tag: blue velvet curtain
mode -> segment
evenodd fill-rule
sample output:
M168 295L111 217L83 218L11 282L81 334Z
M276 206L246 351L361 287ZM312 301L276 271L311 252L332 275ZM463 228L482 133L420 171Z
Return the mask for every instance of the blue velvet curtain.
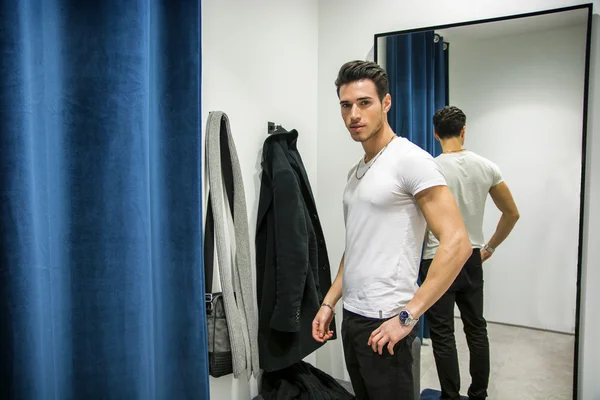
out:
M387 115L390 125L397 135L405 137L435 157L441 153L441 147L434 137L432 118L435 112L448 104L448 50L444 50L444 38L431 31L389 36L386 41L386 69L389 78L390 92L392 99L392 107ZM420 319L419 338L429 338L429 330L425 317Z
M0 398L32 400L103 399L209 399L201 237L200 1L130 1L4 0L0 2Z
M390 92L392 99L392 107L388 115L388 120L397 135L405 137L425 150L429 152L435 157L441 153L441 145L434 139L432 117L437 110L447 105L447 60L444 48L443 38L432 31L426 31L407 34L388 36L386 43L386 67L389 77Z

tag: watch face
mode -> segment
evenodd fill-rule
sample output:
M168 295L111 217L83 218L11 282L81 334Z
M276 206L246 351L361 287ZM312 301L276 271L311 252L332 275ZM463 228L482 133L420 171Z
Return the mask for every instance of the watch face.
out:
M402 310L399 315L399 318L402 324L406 324L409 317L409 313L405 310Z

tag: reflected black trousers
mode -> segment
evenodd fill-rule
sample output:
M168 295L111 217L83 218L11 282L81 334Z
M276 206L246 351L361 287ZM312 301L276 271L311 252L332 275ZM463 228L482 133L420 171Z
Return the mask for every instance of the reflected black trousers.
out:
M479 249L474 249L472 254L447 292L425 313L426 319L429 324L434 356L442 393L440 399L460 400L460 379L459 364L454 332L454 304L456 303L460 311L470 356L469 369L472 381L467 393L470 400L486 399L490 370L489 341L487 331L487 323L483 316L483 274L481 258ZM426 259L421 261L420 272L421 281L425 281L432 259Z

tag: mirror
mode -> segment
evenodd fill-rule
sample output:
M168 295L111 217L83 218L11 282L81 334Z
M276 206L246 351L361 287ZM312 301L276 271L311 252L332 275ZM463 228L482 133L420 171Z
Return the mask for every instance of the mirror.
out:
M586 89L587 81L588 27L591 4L567 9L472 23L379 34L375 35L375 61L387 70L393 104L387 118L397 134L408 138L437 157L442 151L434 136L432 118L436 110L448 105L459 107L466 116L465 148L497 164L518 206L520 218L509 236L483 265L484 285L483 314L486 320L490 347L490 368L488 392L489 399L572 399L576 390L578 307L582 198L582 174L584 166ZM471 383L469 368L470 354L459 309L454 305L454 327L460 374L460 393L466 395ZM440 383L426 318L421 356L421 389L440 390ZM494 234L501 214L488 195L483 225L485 241Z

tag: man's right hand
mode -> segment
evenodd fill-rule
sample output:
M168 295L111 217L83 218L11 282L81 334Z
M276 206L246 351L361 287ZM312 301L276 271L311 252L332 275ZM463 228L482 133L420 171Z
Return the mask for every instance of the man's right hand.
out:
M480 253L481 255L482 263L488 260L492 255L492 253L485 249L481 249Z
M312 335L315 340L319 342L323 343L330 339L333 335L333 332L329 328L334 316L332 311L329 307L325 306L321 306L319 310L312 323Z

